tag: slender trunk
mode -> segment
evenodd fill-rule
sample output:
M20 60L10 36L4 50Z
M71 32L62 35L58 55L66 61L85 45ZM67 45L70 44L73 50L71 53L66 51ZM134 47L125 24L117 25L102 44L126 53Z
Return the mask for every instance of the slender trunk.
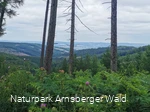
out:
M0 18L0 31L2 34L1 30L2 32L2 28L4 17L5 9L5 5L4 7L1 7L1 11L0 15L1 13Z
M73 64L74 50L74 43L75 29L75 0L72 0L72 8L71 21L71 33L70 46L70 50L69 63L69 74L72 74L73 70Z
M41 55L40 63L40 67L41 67L45 66L43 65L44 61L44 57L45 45L46 32L47 26L48 13L49 7L49 0L47 0L46 8L45 15L44 27L43 32L43 38L42 42Z
M112 0L111 3L111 70L115 72L117 71L117 0Z
M57 8L58 0L52 0L51 3L50 19L49 25L49 29L48 32L49 30L48 35L47 46L46 50L45 63L45 68L48 74L51 72L52 60L53 52L54 44L55 32L56 24L57 12Z

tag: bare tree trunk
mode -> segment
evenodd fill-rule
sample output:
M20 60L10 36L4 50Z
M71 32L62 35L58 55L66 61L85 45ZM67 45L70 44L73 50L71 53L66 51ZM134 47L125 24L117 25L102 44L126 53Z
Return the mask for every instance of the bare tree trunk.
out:
M69 63L69 74L72 74L73 70L73 64L74 50L74 43L75 29L75 0L72 0L72 7L71 20L71 33L70 46L70 50Z
M4 15L6 6L1 4L4 3L3 2L7 2L4 0L2 3L1 2L0 12L1 16L0 14L0 26L2 26Z
M1 8L0 17L0 28L2 26L4 15L5 8Z
M44 27L43 32L43 37L41 51L41 56L40 63L40 67L41 67L45 66L43 65L44 61L44 57L45 45L46 32L47 26L48 13L49 7L49 0L47 0L46 8L45 15Z
M0 8L2 9L0 11L1 11L0 14L0 35L2 35L3 31L3 27L2 29L4 17L5 10L5 6L4 6Z
M54 43L55 34L56 24L57 12L57 8L58 0L52 0L51 3L51 8L50 17L49 28L48 32L49 30L48 35L47 46L46 50L45 63L45 68L48 74L51 72L52 60L53 53Z
M111 70L115 72L117 71L117 0L112 0L111 3Z

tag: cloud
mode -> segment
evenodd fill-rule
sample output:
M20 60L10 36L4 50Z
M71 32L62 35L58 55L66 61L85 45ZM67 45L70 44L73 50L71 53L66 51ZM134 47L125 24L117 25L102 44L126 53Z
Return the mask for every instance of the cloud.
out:
M146 43L150 42L149 35L150 37L149 29L150 31L150 4L149 6L150 2L149 0L118 0L118 42L129 42ZM23 6L18 9L18 13L19 15L10 19L7 18L7 23L6 28L7 34L2 37L1 40L12 40L33 41L41 41L42 37L44 20L45 10L46 1L40 0L25 0L25 2L24 6ZM100 35L96 35L83 26L77 18L76 19L76 29L80 32L77 32L75 36L77 42L78 41L89 41L104 42L106 38L110 38L110 19L107 18L110 17L111 13L110 4L107 4L103 5L101 4L107 0L86 0L82 2L84 7L82 7L82 6L78 0L77 1L78 6L82 9L83 13L76 7L76 13L78 16L83 22L85 24L94 31ZM70 36L71 35L64 30L68 29L70 26L70 22L66 25L66 20L70 18L68 17L62 17L64 12L63 12L69 5L69 3L59 2L58 9L57 25L56 30L56 40L59 41L69 41Z

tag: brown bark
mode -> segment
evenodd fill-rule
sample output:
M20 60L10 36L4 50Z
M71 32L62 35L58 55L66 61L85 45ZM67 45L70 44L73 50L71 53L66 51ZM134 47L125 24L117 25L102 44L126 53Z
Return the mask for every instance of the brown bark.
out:
M2 28L4 17L5 10L5 6L3 6L2 8L1 6L0 19L0 36L3 32L3 28Z
M40 63L40 67L41 67L45 66L43 65L44 61L44 57L45 47L45 40L46 36L47 22L48 16L49 4L49 0L47 0L45 14L44 26L43 33L43 37L41 51L41 56Z
M48 74L51 72L52 63L52 59L54 46L54 42L55 34L56 24L57 12L57 8L58 0L51 0L51 6L50 17L49 28L47 44L46 50L45 63L45 68Z
M71 34L70 45L70 49L69 62L69 74L72 74L73 70L73 63L74 59L73 61L74 53L74 43L75 29L75 0L72 0L72 7L71 20Z
M112 0L111 3L111 71L112 71L116 72L117 70L117 0Z

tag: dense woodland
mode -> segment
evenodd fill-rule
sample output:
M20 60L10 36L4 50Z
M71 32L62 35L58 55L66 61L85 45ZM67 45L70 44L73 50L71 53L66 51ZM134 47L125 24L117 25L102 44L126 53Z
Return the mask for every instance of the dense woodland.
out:
M45 103L48 105L43 109L49 112L50 110L53 112L57 111L60 112L67 111L65 112L73 111L78 112L83 112L92 111L96 112L99 110L106 112L114 112L118 111L123 112L131 112L129 111L138 112L149 112L150 98L149 96L150 92L150 62L150 46L146 46L143 48L139 48L131 54L126 53L124 56L118 55L118 73L110 73L110 54L109 50L103 53L100 57L88 55L84 57L80 57L74 56L74 65L73 76L68 75L68 59L57 59L53 61L53 66L51 75L47 75L44 68L38 68L39 64L39 57L20 57L12 55L4 54L2 52L0 60L1 61L0 70L1 77L0 84L1 92L0 90L1 108L2 112L11 111L25 111L29 110L34 112L38 112L42 111L41 104L40 102L36 104L32 103L13 103L9 101L10 97L10 94L16 94L20 96L32 96L45 96L50 93L55 97L59 94L59 95L64 96L73 96L77 93L79 96L83 96L87 95L96 97L102 95L127 94L128 102L124 103L106 103L108 102L90 104L88 103L52 103ZM89 86L85 85L86 81L90 82ZM64 72L58 71L60 70L64 70Z
M75 8L77 7L75 4L76 0L72 0L70 5L71 11L71 21L70 46L69 53L64 54L61 56L54 51L55 29L57 22L56 20L57 16L57 8L58 0L47 0L43 33L43 39L41 49L41 56L18 56L14 55L9 52L4 53L0 52L0 112L149 112L150 108L150 46L146 46L137 48L133 47L117 46L117 0L112 0L111 3L111 44L110 48L106 48L90 49L75 51L74 49L75 17ZM5 34L4 23L4 14L10 16L15 16L16 12L16 9L23 5L23 0L5 0L0 2L0 8L1 14L0 19L0 33L1 37ZM16 95L20 97L46 97L49 93L54 99L59 95L61 97L74 97L73 102L67 101L69 102L41 102L43 101L35 102L24 102L22 101L18 102L12 101L11 95ZM94 98L102 96L107 99L109 95L115 96L118 98L126 97L126 101L122 102L118 100L115 100L107 102L107 100L103 100L100 102L94 102L91 104L92 99L89 99L84 102L77 102L77 97L92 97ZM49 7L49 3L51 4L50 19L49 23L48 38L46 46L45 45L45 38L47 23L48 11ZM20 48L15 46L6 49L12 49L23 50ZM28 53L36 51L29 51L31 49L27 47L27 48ZM64 2L67 0L63 0Z

